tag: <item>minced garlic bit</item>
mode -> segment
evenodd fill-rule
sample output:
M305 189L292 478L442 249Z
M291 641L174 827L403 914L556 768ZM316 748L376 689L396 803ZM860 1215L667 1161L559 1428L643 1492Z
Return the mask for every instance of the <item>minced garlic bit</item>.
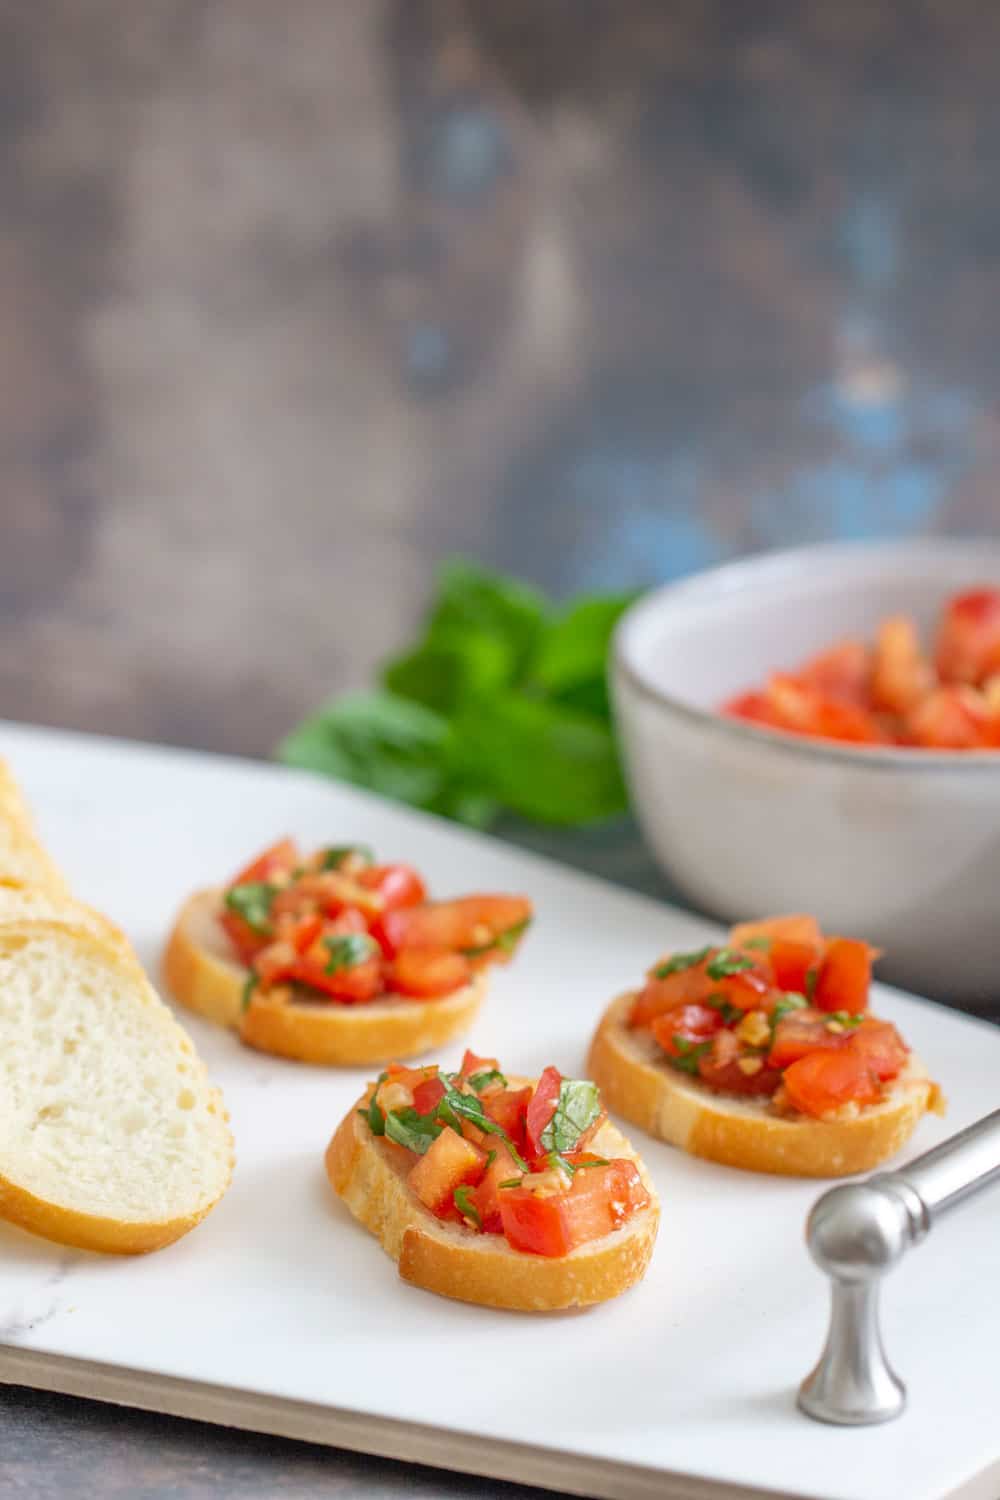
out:
M843 1023L835 1020L831 1020L826 1023L826 1028L831 1034L839 1035L845 1033L845 1027Z
M482 947L490 944L492 936L491 929L484 923L478 923L472 929L470 935L469 947Z
M752 1076L760 1071L763 1066L763 1060L758 1056L744 1056L737 1059L737 1066L742 1073L747 1076Z
M735 1028L735 1034L739 1040L750 1046L762 1046L769 1042L771 1033L767 1016L765 1012L760 1010L754 1010L747 1013Z
M388 1081L380 1085L378 1092L378 1104L387 1113L395 1110L407 1108L413 1106L413 1095L410 1089L401 1083Z

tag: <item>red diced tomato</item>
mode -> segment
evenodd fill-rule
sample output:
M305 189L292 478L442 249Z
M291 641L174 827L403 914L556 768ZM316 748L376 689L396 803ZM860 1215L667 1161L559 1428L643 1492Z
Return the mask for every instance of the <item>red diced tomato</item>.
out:
M983 696L974 688L964 685L953 685L936 688L910 712L906 719L907 736L911 743L926 749L951 750L970 750L987 747L990 725L990 715Z
M785 1068L812 1052L841 1050L846 1044L847 1038L845 1033L837 1033L829 1031L826 1019L813 1011L804 1016L800 1011L781 1017L777 1025L768 1057L769 1064L779 1069Z
M480 950L489 949L492 957L505 958L510 956L510 950L498 949L494 955L491 946L501 937L514 932L532 917L532 905L527 899L513 896L480 896L476 895L445 902L428 903L387 912L374 930L385 950L390 956L401 948L442 948L476 957Z
M496 1058L483 1058L473 1053L470 1049L466 1049L459 1072L460 1079L466 1080L476 1074L499 1070L499 1065Z
M867 645L862 640L846 639L808 659L799 673L801 680L822 694L838 699L863 705L866 699L871 667L871 654Z
M409 1186L421 1202L433 1213L441 1217L455 1216L454 1191L461 1186L474 1186L483 1176L487 1156L482 1150L449 1127L445 1127L411 1169L408 1178Z
M849 1046L854 1053L863 1057L881 1081L887 1081L896 1077L905 1065L909 1051L895 1027L890 1023L867 1016L858 1028L850 1033Z
M425 999L431 999L452 993L470 982L473 975L469 963L461 954L440 948L406 948L397 953L390 966L391 987L403 994Z
M521 1171L510 1152L496 1137L491 1137L487 1147L487 1161L491 1151L495 1153L475 1191L475 1207L481 1218L483 1231L487 1232L502 1233L499 1186L503 1182L509 1182L521 1176Z
M353 877L356 883L379 894L382 898L384 911L412 907L426 901L426 889L420 874L409 865L403 864L371 866L357 872Z
M736 924L730 931L729 940L731 947L745 948L756 940L782 940L790 943L807 945L821 951L823 943L823 934L815 917L803 914L794 914Z
M1000 590L985 587L970 590L955 596L946 607L940 626L936 648L936 663L939 674L945 682L978 683L1000 669Z
M526 1114L526 1136L528 1151L536 1157L546 1150L541 1141L542 1134L554 1115L560 1093L562 1078L560 1073L555 1067L549 1066L542 1073L528 1103Z
M811 945L776 939L772 944L768 957L775 985L782 991L803 994L807 992L810 973L817 971L822 949Z
M696 1045L709 1039L722 1029L724 1023L719 1011L709 1006L693 1003L678 1006L662 1014L653 1021L651 1029L656 1040L669 1056L678 1057L692 1045Z
M242 870L237 875L229 884L231 886L270 881L275 875L288 872L299 863L300 858L296 842L290 838L284 838L268 848Z
M722 996L724 1001L735 1008L745 1011L765 1008L765 1002L771 987L768 971L764 963L756 962L753 969L741 970L719 979L710 979L710 994Z
M527 1150L526 1133L527 1108L534 1092L530 1084L522 1088L490 1091L482 1099L484 1111L496 1124L500 1126L519 1152L523 1154Z
M873 951L864 941L833 937L828 942L818 976L812 1001L816 1008L825 1012L842 1010L852 1014L860 1014L867 1009L870 988Z
M868 1061L848 1046L834 1051L819 1051L810 1053L788 1067L781 1076L790 1101L800 1112L816 1117L821 1117L851 1102L863 1105L877 1102L881 1092L877 1075Z
M419 1083L413 1092L413 1106L417 1113L423 1115L429 1114L439 1104L445 1093L445 1086L439 1077L433 1076Z
M624 1224L638 1211L647 1206L651 1200L633 1161L618 1158L606 1165L579 1169L567 1191L548 1194L536 1192L525 1186L499 1190L500 1210L504 1234L511 1246L522 1252L554 1257L568 1254L578 1246L603 1237Z
M272 941L269 935L257 933L238 913L228 908L223 908L218 914L218 920L243 964L249 966L254 957Z
M656 977L655 972L650 976L634 1001L630 1022L633 1027L649 1026L656 1017L685 1003L703 1000L712 989L705 973L705 962L695 965L660 978Z

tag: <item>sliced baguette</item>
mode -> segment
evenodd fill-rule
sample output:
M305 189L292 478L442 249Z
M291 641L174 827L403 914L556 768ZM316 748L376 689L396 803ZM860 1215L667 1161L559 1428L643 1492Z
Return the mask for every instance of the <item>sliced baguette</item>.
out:
M819 1120L800 1115L782 1117L772 1112L767 1101L720 1094L669 1066L655 1040L646 1031L630 1029L628 1020L635 997L632 993L618 997L605 1012L591 1045L587 1072L599 1086L607 1108L654 1136L697 1156L734 1167L774 1174L810 1177L836 1177L870 1170L903 1148L925 1112L943 1112L943 1097L918 1060L912 1057L878 1104L861 1108L850 1118Z
M51 1240L81 1248L114 1253L140 1253L166 1246L195 1226L220 1198L230 1182L234 1146L219 1093L212 1087L191 1043L146 980L133 956L101 931L70 927L60 920L21 920L0 924L0 1217Z
M58 897L68 897L68 885L53 861L38 840L23 803L0 800L0 880L36 887Z
M46 921L103 938L137 963L126 935L104 915L81 903L42 887L26 885L7 879L0 879L0 926L27 921Z
M315 1064L357 1066L414 1056L436 1048L469 1029L485 996L485 976L453 993L427 1002L393 995L360 1004L284 1001L255 990L244 1007L244 991L250 972L231 956L228 942L217 920L222 904L219 890L198 891L185 904L170 935L162 963L166 988L179 1003L214 1022L235 1029L247 1045L278 1056Z
M413 1159L389 1142L374 1136L357 1111L371 1099L371 1086L342 1120L327 1149L324 1165L333 1190L397 1263L401 1279L445 1297L497 1308L533 1312L588 1306L612 1299L639 1281L646 1271L656 1238L660 1211L655 1189L641 1160L621 1131L607 1121L587 1147L602 1156L632 1158L651 1197L651 1205L634 1216L623 1228L557 1259L515 1251L501 1235L481 1234L463 1225L442 1221L428 1211L411 1192L405 1176ZM530 1080L511 1078L510 1085L518 1088Z

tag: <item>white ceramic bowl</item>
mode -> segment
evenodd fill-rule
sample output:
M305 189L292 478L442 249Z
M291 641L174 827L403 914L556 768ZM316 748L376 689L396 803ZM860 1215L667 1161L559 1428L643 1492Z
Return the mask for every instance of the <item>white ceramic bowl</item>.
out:
M715 709L724 699L849 634L871 637L880 618L895 611L914 614L925 636L948 594L984 582L1000 583L1000 543L933 540L905 543L831 544L760 556L703 573L649 593L626 613L616 633L613 667L614 699L634 807L646 838L674 885L698 908L727 920L791 911L814 912L827 930L867 938L887 950L880 972L912 989L1000 1008L1000 753L855 748L791 736L720 716Z

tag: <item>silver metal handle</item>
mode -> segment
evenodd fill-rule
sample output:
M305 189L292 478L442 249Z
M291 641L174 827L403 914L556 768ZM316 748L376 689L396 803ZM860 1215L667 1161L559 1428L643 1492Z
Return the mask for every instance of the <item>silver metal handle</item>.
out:
M818 1363L799 1389L798 1405L806 1415L831 1424L865 1425L889 1420L901 1414L906 1404L906 1388L890 1366L882 1342L878 1314L879 1281L910 1248L920 1243L938 1219L961 1203L1000 1180L1000 1113L998 1109L896 1172L876 1174L865 1182L838 1186L826 1191L813 1207L806 1225L806 1243L815 1262L831 1279L831 1315L827 1339Z

